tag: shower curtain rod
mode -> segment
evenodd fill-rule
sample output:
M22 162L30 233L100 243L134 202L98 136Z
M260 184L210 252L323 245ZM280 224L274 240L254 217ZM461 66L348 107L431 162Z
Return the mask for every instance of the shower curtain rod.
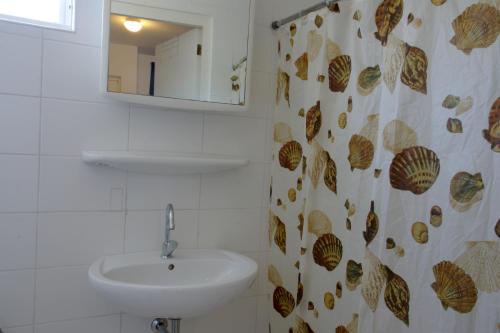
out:
M340 1L342 0L326 0L319 3L317 4L307 8L295 14L281 20L273 21L271 25L272 29L275 30L279 29L282 26L297 19L317 10L327 7L331 5Z

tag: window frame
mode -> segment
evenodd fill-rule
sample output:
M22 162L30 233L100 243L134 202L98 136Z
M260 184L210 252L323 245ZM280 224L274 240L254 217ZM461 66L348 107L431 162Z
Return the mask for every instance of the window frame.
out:
M75 20L76 4L76 0L66 0L61 2L61 6L64 6L65 14L65 21L69 23L66 24L54 23L26 18L24 17L15 16L4 14L0 12L0 21L4 21L33 26L43 28L73 32L75 31Z

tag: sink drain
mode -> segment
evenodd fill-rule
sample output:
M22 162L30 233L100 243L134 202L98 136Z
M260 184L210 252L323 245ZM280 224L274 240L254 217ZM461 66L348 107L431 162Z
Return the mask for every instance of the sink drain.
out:
M169 271L170 270L171 271L175 269L175 265L171 264L168 266Z

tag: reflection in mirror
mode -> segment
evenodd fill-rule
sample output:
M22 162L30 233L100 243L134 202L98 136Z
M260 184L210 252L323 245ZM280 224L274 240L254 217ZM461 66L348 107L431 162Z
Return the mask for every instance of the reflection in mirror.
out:
M109 21L108 66L107 91L116 93L224 103L243 105L245 101L249 20L249 0L221 0L220 3L227 3L227 7L221 6L220 13L211 8L202 13L201 9L197 12L183 12L160 8L154 8L113 1Z

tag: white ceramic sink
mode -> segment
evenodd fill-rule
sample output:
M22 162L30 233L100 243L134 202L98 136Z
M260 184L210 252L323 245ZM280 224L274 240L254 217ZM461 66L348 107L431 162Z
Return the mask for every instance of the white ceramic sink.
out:
M177 250L173 257L166 260L160 259L160 252L118 255L101 258L92 265L89 270L89 278L91 283L103 297L117 306L121 311L143 317L154 318L158 317L183 319L202 315L242 294L253 282L257 273L257 265L253 260L241 255L230 252L218 250Z

